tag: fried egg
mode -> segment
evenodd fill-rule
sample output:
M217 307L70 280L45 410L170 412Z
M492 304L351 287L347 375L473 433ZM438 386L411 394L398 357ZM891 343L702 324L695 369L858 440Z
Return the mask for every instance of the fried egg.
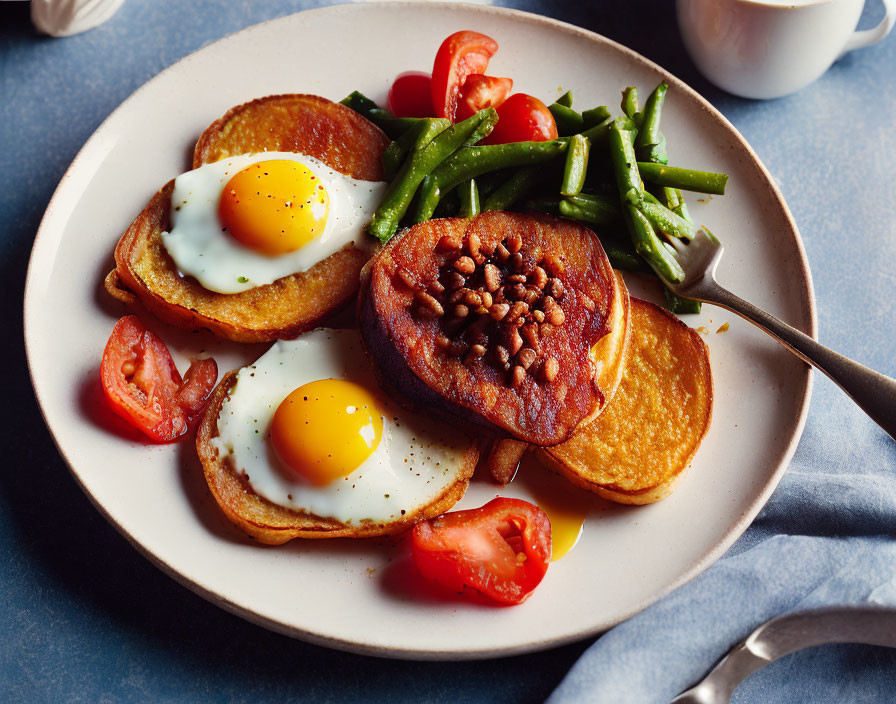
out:
M239 293L306 270L349 244L366 250L376 243L365 233L365 227L386 191L387 183L357 180L341 174L313 157L288 152L263 152L234 156L202 166L176 177L171 201L170 230L162 233L163 245L182 275L194 277L205 289L224 294Z
M357 331L318 329L291 341L278 341L254 364L241 369L217 419L218 437L212 440L220 455L228 458L257 494L278 505L350 524L368 520L381 523L397 520L435 501L464 473L471 441L446 425L415 416L397 406L380 391L374 379Z

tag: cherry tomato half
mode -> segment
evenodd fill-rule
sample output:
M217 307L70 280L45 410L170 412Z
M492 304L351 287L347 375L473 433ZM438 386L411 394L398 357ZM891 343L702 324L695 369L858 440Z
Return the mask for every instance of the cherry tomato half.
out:
M488 76L480 74L473 74L467 77L459 93L455 120L460 121L470 117L481 109L492 107L498 108L505 100L512 88L513 83L512 79Z
M500 144L525 141L547 141L558 137L557 127L553 116L545 104L537 98L523 93L517 93L509 97L498 109L498 121L494 129L481 143L486 144Z
M217 365L213 359L193 359L184 380L180 375L166 346L158 337L148 330L136 316L130 315L119 320L112 332L103 354L101 365L101 380L105 395L113 411L139 429L155 442L170 442L184 434L204 410L217 379Z
M488 36L472 31L460 31L451 35L444 40L437 52L434 63L431 88L432 102L436 117L443 117L455 122L460 89L469 74L484 74L490 59L496 52L499 45Z
M434 115L432 100L431 84L432 82L430 74L417 71L408 71L398 75L389 90L387 102L388 109L397 117L430 117Z
M438 518L418 523L412 531L412 556L422 575L452 590L459 590L464 586L471 587L502 603L517 604L525 600L545 576L551 557L551 526L548 516L537 506L518 499L499 497L479 508L448 513Z

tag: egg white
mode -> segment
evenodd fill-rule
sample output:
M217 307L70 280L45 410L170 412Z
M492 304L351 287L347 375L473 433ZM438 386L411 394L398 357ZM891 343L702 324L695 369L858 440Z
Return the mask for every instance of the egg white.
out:
M304 271L351 243L358 248L371 249L376 242L365 233L365 227L383 196L388 184L354 179L339 173L315 158L297 153L277 152L263 152L234 156L202 166L176 177L171 202L171 230L162 234L162 243L182 275L193 276L205 289L224 294L233 294L271 283L286 276ZM329 197L329 213L324 230L319 236L298 250L277 256L266 256L247 247L225 232L218 215L218 208L222 190L235 174L253 163L276 159L294 161L305 165L322 183Z
M351 524L369 520L379 523L392 522L431 503L456 481L470 441L444 424L415 417L399 407L379 390L361 346L359 332L352 330L317 329L291 341L278 341L254 364L240 370L235 384L222 406L217 423L219 436L212 441L222 456L230 458L237 471L242 472L255 492L278 505ZM281 401L296 388L308 382L329 378L342 379L357 383L375 395L383 414L383 432L380 444L361 466L349 475L323 487L315 487L298 477L282 463L269 438L272 419Z

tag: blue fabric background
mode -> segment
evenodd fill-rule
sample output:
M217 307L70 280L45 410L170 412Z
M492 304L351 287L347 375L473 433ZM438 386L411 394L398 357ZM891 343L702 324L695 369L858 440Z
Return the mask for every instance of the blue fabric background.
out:
M27 3L0 2L0 278L6 290L0 306L7 342L0 350L5 379L4 465L0 482L0 700L25 702L372 701L538 702L547 697L593 640L533 655L470 663L409 663L354 656L312 646L265 631L217 609L169 579L136 553L95 511L71 479L44 426L28 381L22 343L21 304L28 253L43 211L64 170L92 131L131 91L187 53L250 24L327 2L128 0L112 21L89 33L60 41L39 37L29 28ZM896 602L893 577L896 506L896 446L826 379L819 379L795 462L765 510L721 563L662 602L604 636L557 690L557 701L579 701L584 693L614 701L663 701L695 679L756 623L786 609L832 600ZM893 324L896 311L896 182L891 173L896 144L896 38L844 58L820 81L796 95L771 102L742 101L713 88L697 74L681 46L669 0L630 0L614 3L516 0L501 3L579 24L624 43L687 81L718 107L748 139L779 182L803 234L816 286L821 341L889 375L896 375ZM823 647L790 656L750 677L734 696L738 702L887 702L896 700L896 650L849 645ZM861 25L870 26L883 14L877 0L870 1Z

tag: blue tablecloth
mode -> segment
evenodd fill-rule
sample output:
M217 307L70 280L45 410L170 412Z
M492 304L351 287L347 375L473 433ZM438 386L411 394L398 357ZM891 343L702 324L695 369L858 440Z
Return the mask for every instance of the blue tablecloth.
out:
M308 645L264 630L221 611L173 582L137 554L103 519L75 487L44 426L28 381L22 344L21 303L28 252L43 211L61 175L88 136L125 97L160 70L208 42L256 22L325 3L129 0L110 22L87 34L60 41L39 37L30 28L26 3L0 2L0 269L4 283L2 368L7 370L4 467L0 478L0 700L25 702L338 701L541 702L559 685L555 701L662 701L695 679L755 624L784 610L835 600L895 603L896 446L827 380L818 380L805 433L792 466L765 510L723 561L663 601L600 638L529 656L468 663L408 663L355 656ZM896 182L891 171L896 144L896 38L846 57L816 84L789 98L767 102L746 101L721 93L698 75L680 45L671 1L631 0L621 4L516 0L505 4L579 24L630 46L690 83L720 109L748 139L779 182L803 234L816 288L821 341L890 375L896 375L893 326L896 310ZM793 655L755 674L736 693L735 702L887 702L896 699L896 651L854 645L824 647ZM871 2L862 23L868 25L880 16L879 2Z

